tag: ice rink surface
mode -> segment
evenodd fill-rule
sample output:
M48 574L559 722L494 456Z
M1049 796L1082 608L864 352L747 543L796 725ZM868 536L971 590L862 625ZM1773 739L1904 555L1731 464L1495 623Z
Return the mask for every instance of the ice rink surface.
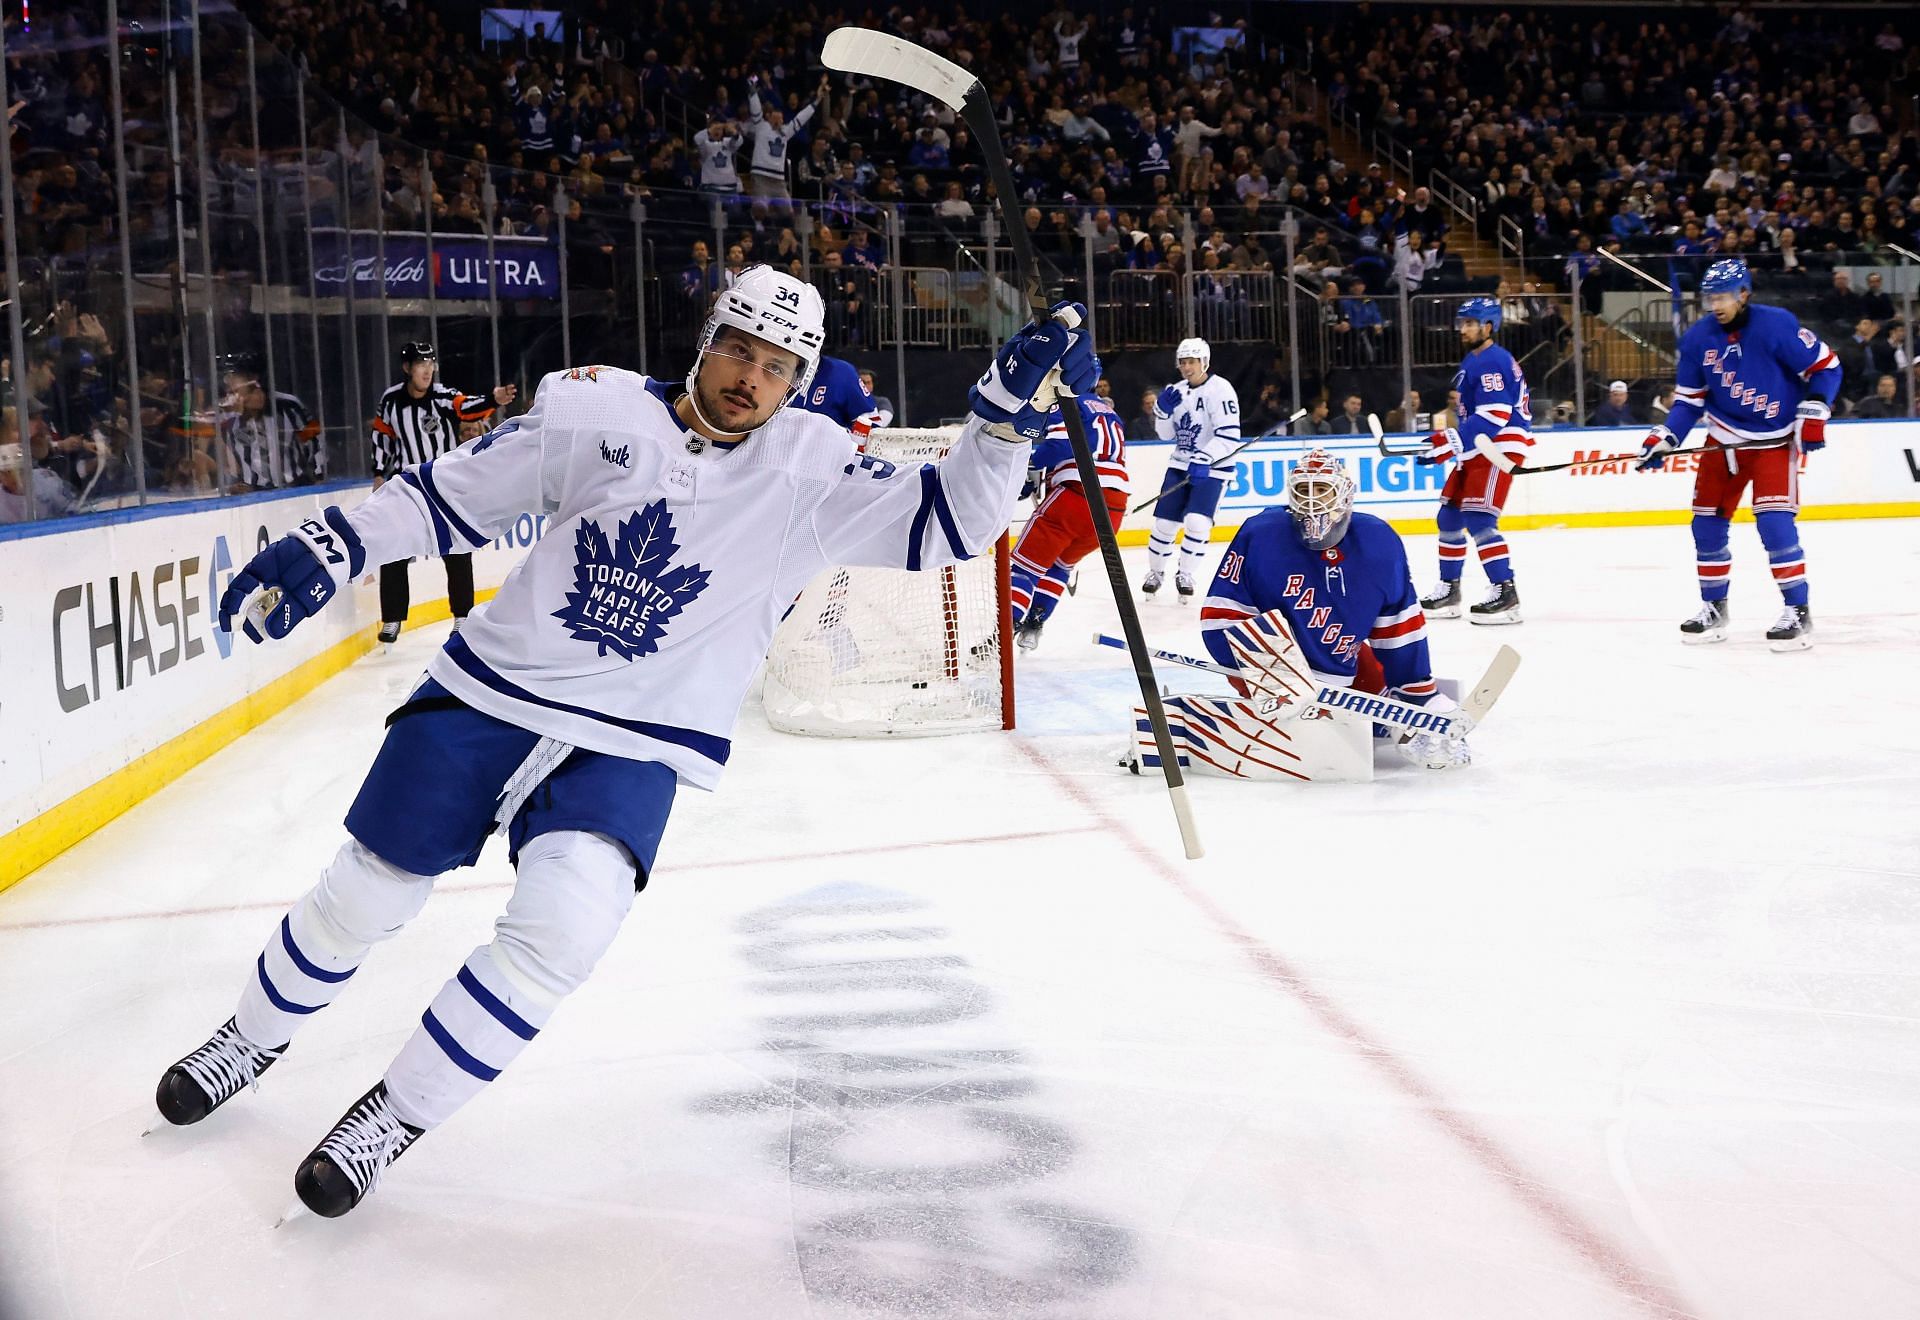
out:
M1046 1317L1052 1320L1505 1320L1665 1316L1871 1320L1920 1315L1920 524L1888 521L1805 524L1817 633L1810 653L1773 655L1759 636L1779 610L1752 527L1736 527L1732 642L1684 649L1674 628L1695 606L1686 529L1521 532L1511 538L1528 621L1515 628L1430 625L1438 672L1472 679L1503 641L1525 656L1514 686L1474 739L1476 764L1450 776L1386 766L1370 786L1194 785L1207 859L1184 863L1162 788L1114 769L1130 696L1125 657L1084 640L1114 620L1095 565L1022 667L1019 734L838 743L773 734L750 704L721 791L683 794L655 877L596 976L481 1099L411 1149L368 1203L340 1222L303 1217L278 1228L296 1162L374 1079L504 903L511 874L498 845L441 889L262 1082L200 1127L143 1135L159 1073L227 1017L263 939L336 849L345 808L396 705L445 626L365 660L0 898L0 1311L7 1319L216 1317ZM1157 602L1144 613L1157 643L1197 650L1195 610ZM1416 580L1431 580L1432 539L1412 539Z

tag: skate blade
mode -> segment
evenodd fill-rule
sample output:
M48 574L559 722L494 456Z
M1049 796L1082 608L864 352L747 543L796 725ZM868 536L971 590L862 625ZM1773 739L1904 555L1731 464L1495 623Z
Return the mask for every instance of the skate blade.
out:
M1788 653L1809 650L1812 645L1810 638L1803 636L1797 638L1773 640L1769 640L1769 649L1777 653Z
M1451 606L1438 606L1424 610L1425 617L1431 619L1459 618L1463 613L1463 607L1456 605Z
M1728 635L1725 630L1716 630L1700 634L1681 634L1682 645L1697 646L1719 643L1727 640Z
M1477 625L1499 625L1516 624L1522 621L1519 610L1511 610L1492 614L1473 614L1469 615L1470 622Z
M296 1197L274 1222L272 1228L277 1230L290 1223L304 1218L315 1217L310 1209Z

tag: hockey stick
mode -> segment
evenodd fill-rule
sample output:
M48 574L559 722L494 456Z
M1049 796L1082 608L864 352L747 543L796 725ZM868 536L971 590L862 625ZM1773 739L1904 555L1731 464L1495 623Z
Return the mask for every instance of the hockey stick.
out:
M822 50L822 62L831 69L900 83L937 99L962 116L983 155L1021 285L1036 321L1048 314L1031 241L1018 210L1018 196L986 90L978 78L955 63L889 33L844 26L828 34ZM1185 787L1109 512L1103 500L1087 501L1155 740L1186 857L1194 860L1204 855ZM1061 408L1084 492L1100 490L1099 475L1083 419L1076 404Z
M1512 475L1526 475L1557 471L1569 468L1624 461L1639 461L1646 456L1640 453L1590 457L1539 466L1517 466ZM1667 451L1658 456L1663 460L1672 457L1710 452L1714 446L1701 446Z
M1255 437L1246 441L1215 462L1205 465L1209 468L1234 460L1242 452L1253 445L1272 439L1289 438L1283 432ZM1190 484L1191 469L1189 475L1173 486L1162 490L1130 508L1128 513L1138 513L1150 507L1166 496L1174 493ZM1307 415L1307 410L1301 409L1295 411L1288 419L1286 425L1290 426Z
M1323 683L1305 705L1311 708L1346 711L1377 722L1407 726L1408 731L1430 731L1445 737L1463 736L1479 725L1506 689L1521 661L1511 646L1502 646L1460 706L1457 714L1431 710L1381 694L1364 693ZM1148 654L1160 661L1230 677L1245 677L1240 669L1166 650L1152 649ZM1095 643L1108 646L1122 646L1120 639L1096 633Z
M1397 449L1389 447L1385 440L1383 427L1377 414L1369 413L1367 417L1367 424L1381 455L1389 457L1409 457L1421 455L1426 451L1426 443L1415 441L1415 448Z

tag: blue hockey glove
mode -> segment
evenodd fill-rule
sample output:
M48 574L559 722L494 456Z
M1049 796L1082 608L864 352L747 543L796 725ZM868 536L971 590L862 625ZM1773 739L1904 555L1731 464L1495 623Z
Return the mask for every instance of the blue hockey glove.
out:
M1804 452L1811 453L1822 449L1826 442L1824 428L1831 415L1830 406L1818 399L1808 399L1798 405L1796 411L1796 435Z
M364 570L365 549L336 506L327 508L322 519L307 519L293 532L273 542L253 557L235 577L221 597L218 622L222 630L232 633L234 617L245 607L243 632L256 643L284 638L292 629L326 605L343 585ZM263 593L250 607L247 602L256 592Z
M1171 418L1174 412L1179 406L1182 400L1182 392L1178 384L1169 384L1160 391L1155 403L1156 414L1161 418Z
M1049 375L1058 367L1062 385L1071 393L1090 392L1099 375L1098 361L1084 332L1073 329L1060 318L1063 312L1082 322L1087 312L1082 304L1064 302L1056 304L1044 323L1029 322L999 349L989 367L968 393L973 413L1003 431L1003 438L1037 441L1045 437L1048 415L1055 404Z
M1636 465L1636 471L1660 470L1664 464L1664 455L1678 447L1681 440L1666 426L1654 426L1641 444L1642 457Z

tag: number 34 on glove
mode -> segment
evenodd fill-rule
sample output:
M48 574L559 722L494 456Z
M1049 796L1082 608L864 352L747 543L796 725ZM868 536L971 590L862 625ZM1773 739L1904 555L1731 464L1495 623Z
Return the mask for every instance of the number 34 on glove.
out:
M231 633L236 615L242 616L244 634L257 643L284 638L294 627L323 608L341 588L365 569L365 554L362 542L336 506L329 506L318 519L309 519L256 554L234 577L220 599L218 621L221 630Z
M1087 312L1083 304L1063 301L1052 306L1046 321L1030 322L1003 344L987 369L968 393L973 413L989 423L989 433L1017 442L1042 440L1058 397L1092 394L1101 368L1083 324Z

